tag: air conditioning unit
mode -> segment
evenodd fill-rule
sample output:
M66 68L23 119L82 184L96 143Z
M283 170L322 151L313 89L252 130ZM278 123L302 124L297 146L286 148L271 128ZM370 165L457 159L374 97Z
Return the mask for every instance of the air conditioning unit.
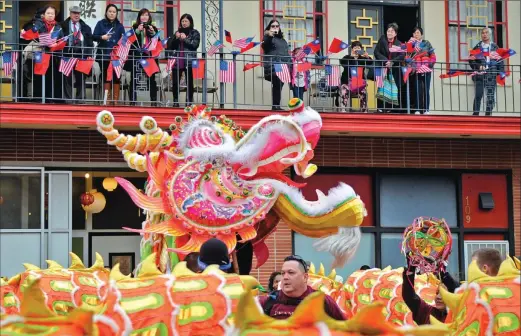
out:
M490 248L497 249L500 253L503 259L509 254L509 242L505 240L488 240L486 241L464 241L464 251L465 273L465 279L469 278L468 277L468 267L472 260L472 254L477 250L483 248Z

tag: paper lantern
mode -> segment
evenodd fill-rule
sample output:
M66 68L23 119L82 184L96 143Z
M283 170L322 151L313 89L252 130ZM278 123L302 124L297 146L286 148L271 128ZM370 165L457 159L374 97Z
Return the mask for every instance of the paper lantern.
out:
M87 212L93 214L101 212L104 208L106 204L106 200L103 194L95 189L94 189L89 192L94 197L94 201L92 204L88 205L82 205L83 209Z
M110 192L117 188L118 184L115 178L111 177L107 177L103 180L102 184L105 189Z
M92 204L95 200L93 195L87 191L80 196L80 201L82 206L88 206Z

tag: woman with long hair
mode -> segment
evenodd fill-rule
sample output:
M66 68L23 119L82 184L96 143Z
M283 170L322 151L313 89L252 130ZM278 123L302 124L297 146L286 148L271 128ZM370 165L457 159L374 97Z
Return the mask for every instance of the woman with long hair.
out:
M277 76L275 72L275 64L287 64L289 70L292 60L289 54L289 49L287 41L285 39L278 20L272 19L265 28L264 37L262 44L262 48L264 53L263 65L264 69L264 76L265 80L270 81L272 85L272 110L277 111L282 110L280 105L282 88L284 84Z
M132 27L136 35L136 40L133 44L133 47L129 53L129 58L125 64L125 70L130 71L131 75L129 89L131 104L134 105L137 100L136 87L137 83L137 79L143 78L146 79L147 86L149 89L152 106L157 106L157 83L155 79L155 73L150 77L147 76L142 67L140 60L146 59L150 62L158 62L155 59L149 58L149 54L146 48L150 43L152 38L155 36L158 30L152 23L152 17L150 11L144 8L139 11L135 22Z
M42 84L42 75L33 74L33 98L40 99L44 97L46 98L46 103L61 103L62 93L62 77L58 70L61 57L62 56L49 51L49 46L41 46L32 49L35 51L41 51L50 54L50 58L49 65L45 74L45 82ZM43 13L40 18L36 17L33 23L34 26L40 35L47 33L51 34L52 38L61 39L63 36L63 32L60 25L56 20L58 13L55 7L48 5L43 8ZM36 54L33 54L33 62L36 62L35 57ZM31 63L31 69L34 69L34 65Z
M169 56L177 58L172 72L172 88L174 107L179 107L178 101L181 76L184 73L186 81L186 104L190 106L194 101L193 97L194 93L194 83L192 69L192 61L197 60L197 50L200 44L200 33L194 28L194 24L192 16L186 13L181 16L178 29L173 37L168 41L167 50L171 51Z
M381 67L387 70L386 80L393 79L396 86L397 92L392 92L397 94L397 105L382 99L377 100L378 112L390 112L392 108L394 112L400 112L404 108L403 104L402 93L403 82L401 72L401 63L405 57L404 53L400 52L390 52L390 48L394 46L400 46L401 44L397 37L399 26L395 23L390 23L387 27L386 33L381 36L374 50L375 64L376 67Z
M105 16L102 20L98 21L94 30L93 37L94 41L98 42L97 49L97 55L96 59L100 62L100 66L103 78L104 87L103 88L107 95L107 100L113 104L117 103L119 99L120 89L120 80L113 72L111 80L107 80L107 71L111 60L110 55L111 51L117 44L125 32L123 25L120 22L117 17L119 9L113 4L106 5Z

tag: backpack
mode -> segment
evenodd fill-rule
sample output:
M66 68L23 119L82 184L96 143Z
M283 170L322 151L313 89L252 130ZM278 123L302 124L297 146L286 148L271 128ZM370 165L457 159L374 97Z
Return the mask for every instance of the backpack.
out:
M273 307L278 301L278 299L280 291L278 290L277 290L272 292L268 295L268 299L266 301L263 306L263 310L265 315L270 316L271 311ZM301 299L288 298L287 301L286 305L298 306L302 301Z

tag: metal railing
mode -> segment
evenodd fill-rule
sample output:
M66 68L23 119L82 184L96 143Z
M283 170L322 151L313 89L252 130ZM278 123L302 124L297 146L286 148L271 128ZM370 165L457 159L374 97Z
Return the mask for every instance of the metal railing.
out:
M10 77L0 73L1 86L10 85L10 89L2 89L1 101L67 104L130 105L168 107L181 107L193 103L203 103L215 108L234 109L277 109L285 107L290 98L301 93L306 104L322 112L364 112L471 115L481 111L481 115L519 116L521 109L521 67L505 64L502 73L508 74L502 87L496 83L497 72L475 72L467 66L466 73L456 77L440 79L440 75L449 71L446 63L432 64L432 72L423 74L409 73L407 82L403 80L402 63L386 69L387 74L382 77L383 89L375 83L383 66L372 59L365 64L348 62L332 58L310 57L304 61L311 63L311 67L302 72L303 77L295 81L296 85L282 82L274 71L274 64L293 81L293 68L303 66L292 62L291 58L278 57L274 59L263 55L222 53L206 58L204 54L198 53L196 58L173 57L171 51L165 51L154 60L160 71L149 77L140 62L144 57L131 52L121 71L120 79L113 71L113 80L107 82L107 69L110 63L100 55L100 49L88 50L84 47L81 54L58 52L45 52L51 55L48 69L43 76L35 74L35 52L29 49L17 50L14 45L10 51L19 53L17 64ZM60 62L63 57L86 58L89 54L95 61L89 76L74 70L67 77L59 71ZM355 67L358 80L347 81L343 71L350 72ZM176 61L171 70L167 69L168 59ZM204 68L199 73L196 69L197 65ZM458 69L464 68L464 64L457 64ZM389 79L393 74L394 84ZM482 99L475 99L477 93ZM222 82L227 77L229 82Z

